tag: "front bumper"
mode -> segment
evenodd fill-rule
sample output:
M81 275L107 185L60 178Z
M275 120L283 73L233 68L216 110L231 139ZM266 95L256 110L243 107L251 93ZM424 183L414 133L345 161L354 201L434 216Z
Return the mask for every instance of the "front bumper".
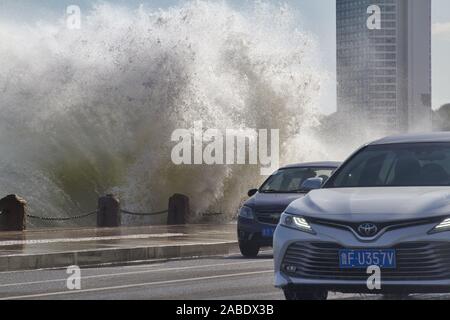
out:
M281 226L275 231L274 243L275 286L281 288L293 285L297 286L321 288L331 291L351 293L450 293L450 232L427 234L435 225L429 224L389 231L373 242L363 242L348 230L338 229L321 225L311 225L317 234L313 235ZM402 265L395 270L381 270L381 290L373 291L368 289L367 282L370 275L366 274L364 269L359 272L346 273L339 269L338 257L337 253L338 248L355 249L378 249L401 248L401 257ZM287 261L298 261L294 259L298 259L300 267L298 272L290 272L285 269ZM315 249L313 244L324 244L326 248L320 252L298 250L302 247ZM288 249L294 247L299 253L298 257L287 257ZM327 260L319 260L325 252Z
M276 228L276 225L262 223L256 220L246 219L239 216L238 223L238 237L240 241L252 241L257 243L263 247L271 247L273 244L273 236L268 236L264 234L263 230L274 229Z
M381 290L369 290L366 283L362 281L328 281L314 280L292 279L277 279L279 275L278 273L276 277L276 281L281 281L285 283L276 287L283 288L290 286L288 285L300 286L304 288L317 288L332 292L359 294L427 294L450 293L450 281L446 280L436 281L388 281L382 282Z

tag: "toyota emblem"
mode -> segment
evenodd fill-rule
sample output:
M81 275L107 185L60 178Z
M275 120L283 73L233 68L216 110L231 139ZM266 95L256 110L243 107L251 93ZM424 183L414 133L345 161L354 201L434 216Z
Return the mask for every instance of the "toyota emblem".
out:
M363 223L365 224L361 224L358 228L358 233L362 236L367 237L371 237L375 236L378 232L378 228L375 224L371 223Z

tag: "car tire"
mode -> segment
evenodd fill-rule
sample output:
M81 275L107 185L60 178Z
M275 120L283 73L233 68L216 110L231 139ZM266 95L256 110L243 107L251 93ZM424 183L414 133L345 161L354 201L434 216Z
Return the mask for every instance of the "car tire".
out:
M328 291L320 289L307 289L299 287L293 286L289 287L287 287L283 289L286 300L299 300L310 301L317 300L322 301L327 300L328 296Z
M260 249L260 247L258 243L251 241L239 241L239 245L240 251L243 256L247 258L254 258L258 256Z

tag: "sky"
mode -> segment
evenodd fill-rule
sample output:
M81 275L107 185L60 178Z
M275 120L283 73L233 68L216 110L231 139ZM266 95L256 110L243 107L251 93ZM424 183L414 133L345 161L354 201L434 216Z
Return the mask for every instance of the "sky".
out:
M336 59L335 52L336 48L335 27L335 0L286 0L273 2L280 3L286 3L290 6L300 11L300 27L312 33L319 43L322 65L329 75L329 79L323 86L321 104L321 109L326 113L334 112L336 108L336 88L335 79ZM432 18L433 28L433 45L432 49L433 59L433 108L437 109L444 104L450 103L450 0L433 0L433 14ZM69 5L78 5L83 10L88 10L97 1L81 0L0 0L0 22L4 19L22 23L32 23L40 19L44 16L56 19L64 14L65 8ZM164 8L175 5L181 1L178 0L107 0L107 2L135 8L142 3L151 8ZM240 0L228 0L232 5L239 9L244 1Z

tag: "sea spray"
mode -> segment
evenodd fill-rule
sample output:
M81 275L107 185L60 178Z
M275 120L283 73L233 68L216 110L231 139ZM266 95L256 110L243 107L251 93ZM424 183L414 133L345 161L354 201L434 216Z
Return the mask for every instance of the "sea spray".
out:
M313 37L300 29L299 16L290 8L257 1L252 7L237 11L225 2L194 1L162 10L140 8L135 10L106 4L97 5L89 12L84 12L82 29L69 31L64 22L42 21L38 25L28 26L0 22L0 194L17 193L26 198L33 213L50 216L75 215L95 208L97 196L110 192L118 193L127 209L145 212L167 208L167 198L176 192L190 195L194 213L222 211L231 217L248 188L257 186L262 180L258 166L176 166L170 161L172 147L171 135L175 129L192 127L195 121L202 120L205 128L232 129L280 129L281 163L317 160L328 156L310 130L319 124L317 104L322 76L316 60L317 50Z

